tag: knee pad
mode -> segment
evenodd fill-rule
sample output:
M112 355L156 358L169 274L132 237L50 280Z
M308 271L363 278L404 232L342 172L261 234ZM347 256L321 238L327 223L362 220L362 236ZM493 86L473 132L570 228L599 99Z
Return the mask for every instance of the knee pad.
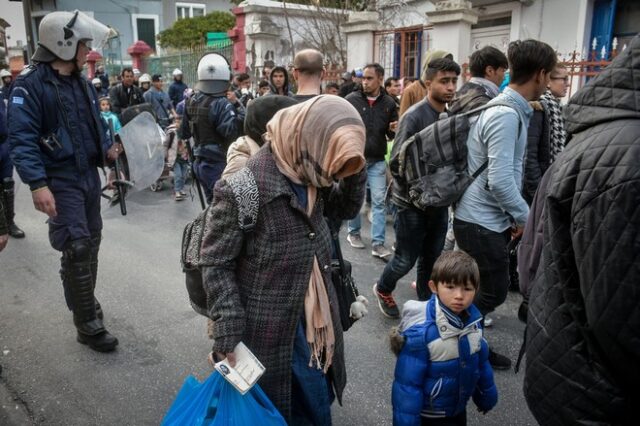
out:
M68 242L65 247L64 252L69 261L74 262L78 262L87 261L90 259L91 247L91 238L83 238L81 239L73 240Z

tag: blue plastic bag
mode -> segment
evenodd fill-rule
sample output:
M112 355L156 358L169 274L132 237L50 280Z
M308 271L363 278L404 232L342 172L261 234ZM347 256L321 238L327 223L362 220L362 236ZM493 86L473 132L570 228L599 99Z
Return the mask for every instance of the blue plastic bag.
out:
M192 375L187 378L162 422L162 426L254 426L258 424L265 426L286 426L286 422L266 395L257 384L243 396L215 370L207 380L201 383Z

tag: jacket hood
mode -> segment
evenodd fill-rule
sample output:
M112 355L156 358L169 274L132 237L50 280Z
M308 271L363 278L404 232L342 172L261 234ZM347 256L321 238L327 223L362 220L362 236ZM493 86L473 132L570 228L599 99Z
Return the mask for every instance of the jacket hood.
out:
M571 98L565 110L566 131L570 136L602 123L622 119L640 119L640 35L636 35L625 50L620 54L597 76L590 81Z
M284 87L285 93L289 93L289 76L287 71L285 67L281 66L277 66L273 68L269 77L269 85L272 93L274 94L278 94L272 79L274 71L275 72L283 72L285 78L284 83Z
M279 110L298 104L298 102L292 98L285 96L275 95L269 96L262 96L250 102L247 106L244 124L244 132L260 146L263 145L262 136L266 131L266 126L268 122L275 114Z

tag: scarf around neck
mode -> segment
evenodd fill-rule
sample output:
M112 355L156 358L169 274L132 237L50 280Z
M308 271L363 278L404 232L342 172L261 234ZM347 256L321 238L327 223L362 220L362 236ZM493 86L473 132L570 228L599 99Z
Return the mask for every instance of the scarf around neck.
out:
M552 163L563 150L566 144L566 134L564 118L562 113L562 109L558 100L551 92L549 89L541 96L540 100L545 107L549 117L550 137L550 159Z
M277 167L282 174L294 183L306 186L308 198L306 213L309 218L313 214L317 195L317 189L331 186L336 180L356 174L365 167L364 151L365 139L364 125L358 113L353 106L339 96L321 95L300 104L279 111L268 123L265 138L270 144ZM335 343L335 337L328 295L317 257L313 257L313 265L308 287L305 294L304 307L306 321L305 332L311 355L309 366L314 364L326 374L332 361Z

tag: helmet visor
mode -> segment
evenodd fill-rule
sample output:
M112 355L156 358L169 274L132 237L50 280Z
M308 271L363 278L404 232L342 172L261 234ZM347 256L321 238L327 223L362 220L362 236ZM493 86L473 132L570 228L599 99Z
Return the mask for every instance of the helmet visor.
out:
M82 42L91 49L98 49L103 47L109 39L119 36L118 33L112 28L105 25L83 13L78 11L76 11L67 25L68 28L74 31L80 41Z

